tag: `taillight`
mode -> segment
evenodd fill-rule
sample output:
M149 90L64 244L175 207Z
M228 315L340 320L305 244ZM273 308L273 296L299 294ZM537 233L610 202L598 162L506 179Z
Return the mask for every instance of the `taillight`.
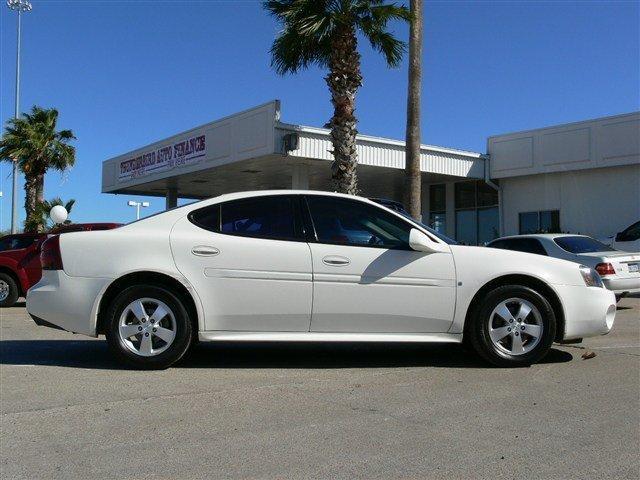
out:
M595 269L601 276L610 275L615 275L615 270L612 264L610 263L600 263L596 265Z
M62 270L63 266L61 254L60 250L59 235L55 235L46 240L42 245L40 258L41 264L43 270Z

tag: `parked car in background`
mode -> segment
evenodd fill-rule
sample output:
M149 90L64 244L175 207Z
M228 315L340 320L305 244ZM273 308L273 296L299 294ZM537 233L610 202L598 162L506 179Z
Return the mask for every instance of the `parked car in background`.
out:
M628 252L640 252L640 220L615 235L613 239L612 245L615 249Z
M363 198L323 192L286 190L234 193L172 209L110 231L52 236L42 247L43 277L27 294L27 310L37 324L93 336L104 334L116 359L142 369L166 368L183 357L195 341L437 342L466 343L487 361L500 366L526 366L543 358L554 341L569 341L610 332L616 314L615 295L604 288L598 274L591 268L551 258L540 258L533 262L530 254L449 244L431 230L393 210Z
M629 293L640 292L640 253L631 253L619 251L600 242L588 236L568 234L531 234L498 238L488 243L488 247L538 254L567 260L594 268L602 278L604 285L615 293L617 301Z
M81 224L74 224L62 225L53 229L49 233L41 234L24 233L7 235L0 238L0 307L9 307L14 305L20 296L24 296L30 287L34 285L41 278L42 272L40 263L41 245L51 234L59 234L71 232L113 229L122 225L117 223L85 223Z

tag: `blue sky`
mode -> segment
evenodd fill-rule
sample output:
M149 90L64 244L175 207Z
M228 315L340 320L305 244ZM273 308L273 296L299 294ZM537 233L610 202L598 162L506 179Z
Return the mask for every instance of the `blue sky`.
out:
M22 112L35 104L60 109L60 127L75 130L78 164L66 174L50 173L46 181L46 197L76 198L77 204L71 217L76 221L129 221L135 213L125 202L135 197L100 194L101 161L108 158L197 125L276 98L281 99L283 121L320 126L332 116L323 73L315 68L295 76L279 77L270 68L268 50L279 27L261 8L260 1L99 1L55 1L33 0L34 10L23 17ZM488 135L640 110L640 3L636 1L530 2L426 1L425 14L422 142L485 152ZM393 71L362 41L364 84L356 101L361 133L404 139L406 96L406 62ZM0 10L0 117L3 123L13 115L15 66L15 15L2 3ZM2 166L1 229L10 226L10 166ZM164 199L151 198L150 214L164 207ZM391 26L400 38L407 39L407 27L399 24Z

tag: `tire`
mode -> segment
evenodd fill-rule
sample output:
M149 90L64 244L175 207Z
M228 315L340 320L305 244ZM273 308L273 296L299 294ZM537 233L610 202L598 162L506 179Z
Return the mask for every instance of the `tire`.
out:
M17 301L19 297L19 290L17 285L13 277L5 273L0 273L0 307L5 308L14 306Z
M191 346L193 329L187 310L177 296L165 288L148 285L128 287L113 300L107 311L106 339L113 354L117 360L129 366L140 369L166 369L184 356Z
M483 359L496 366L503 367L519 367L528 366L542 359L548 352L554 340L556 331L556 318L550 303L538 292L528 287L517 285L508 285L499 287L489 292L471 315L465 334L468 342Z

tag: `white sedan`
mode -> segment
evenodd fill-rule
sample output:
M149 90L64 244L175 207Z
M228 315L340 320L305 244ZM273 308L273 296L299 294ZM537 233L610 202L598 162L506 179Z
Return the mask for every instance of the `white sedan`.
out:
M498 248L545 255L570 261L594 268L600 275L606 288L614 292L617 300L631 293L640 292L640 253L623 252L610 247L588 236L571 234L527 234L500 238L488 243L487 247Z
M364 198L321 192L287 190L230 194L177 208L110 231L73 233L53 237L44 244L42 254L43 278L27 294L27 309L37 324L93 336L104 334L113 353L120 360L139 368L165 368L179 360L195 341L272 341L444 342L469 344L482 358L498 366L524 366L542 359L554 341L569 341L610 332L616 311L614 294L603 287L600 277L593 269L562 260L488 248L460 246L403 215Z

